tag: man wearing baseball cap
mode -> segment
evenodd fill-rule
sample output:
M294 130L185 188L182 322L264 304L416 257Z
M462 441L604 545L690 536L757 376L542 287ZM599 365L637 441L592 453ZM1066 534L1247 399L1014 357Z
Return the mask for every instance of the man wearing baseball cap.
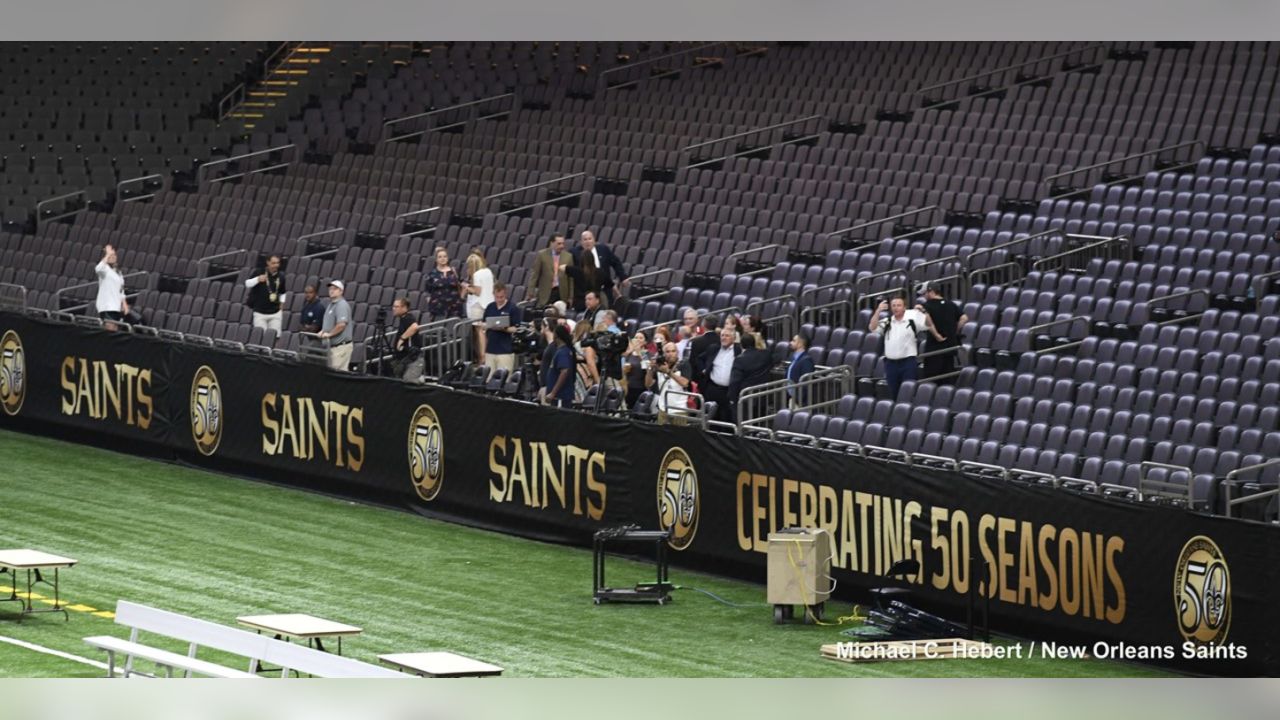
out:
M348 372L353 348L350 306L343 296L345 289L344 283L340 280L331 280L328 285L328 293L330 300L324 316L322 327L319 337L329 341L329 368Z

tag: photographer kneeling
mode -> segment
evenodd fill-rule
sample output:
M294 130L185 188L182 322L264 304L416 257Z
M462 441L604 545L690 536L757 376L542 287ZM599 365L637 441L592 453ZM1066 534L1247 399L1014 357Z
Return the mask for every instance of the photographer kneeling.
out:
M392 311L397 323L393 355L391 365L394 376L413 382L421 382L424 368L421 355L422 339L419 334L420 327L415 316L409 312L409 304L406 298L401 297L394 300Z
M680 361L676 343L668 343L662 347L662 354L651 363L646 374L645 385L655 392L655 406L658 411L658 423L663 424L684 424L687 405L687 396L676 393L690 392L692 370L688 361Z

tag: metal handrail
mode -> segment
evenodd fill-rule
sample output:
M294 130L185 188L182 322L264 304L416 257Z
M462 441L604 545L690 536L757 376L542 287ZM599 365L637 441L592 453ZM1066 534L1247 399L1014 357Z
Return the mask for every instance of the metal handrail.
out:
M281 66L287 61L288 56L274 67L272 63L279 55L287 49L289 50L289 55L292 55L293 51L302 45L302 42L288 41L282 41L270 55L263 61L263 73L262 73L264 80L277 67Z
M652 277L657 277L666 275L675 276L679 271L673 268L668 267L629 276L628 279L630 288L634 288L637 284L637 280ZM657 293L653 293L643 296L629 298L634 301L645 301L655 299L663 296L667 294L672 286L670 284L667 289Z
M196 262L196 273L197 277L204 276L199 279L208 280L215 280L238 275L240 270L212 275L205 274L210 270L209 266L211 261L227 257L237 257L249 254L248 250L239 249L200 258Z
M901 269L891 269L886 271L865 275L854 279L855 295L855 309L861 309L862 300L894 294L908 294L910 286L910 280L905 270ZM902 282L898 286L870 293L869 288L879 280L892 277L900 277ZM863 288L868 288L864 292Z
M907 271L909 285L916 286L923 282L936 283L946 279L961 279L967 271L964 261L957 254L925 261L908 266ZM955 265L959 272L937 278L925 277L925 271L935 266Z
M774 243L743 250L732 253L726 257L728 269L724 271L725 274L746 275L747 273L736 273L737 261L742 258L769 250L785 249L786 245Z
M1067 262L1072 259L1081 258L1088 260L1099 258L1106 260L1128 258L1130 245L1128 237L1122 235L1109 238L1040 258L1032 263L1032 272L1062 272L1076 269L1067 267ZM1066 238L1082 237L1068 234Z
M567 180L586 176L586 172L579 172L524 186L482 197L482 200L491 200L529 190L540 187L554 185Z
M1260 281L1268 280L1275 277L1280 277L1280 270L1268 272L1253 276L1249 284L1253 287L1254 293L1256 298L1261 298L1268 293L1266 292L1267 286Z
M27 306L27 299L28 291L26 287L22 285L14 283L0 283L0 308L12 310L24 311Z
M693 162L692 150L717 144L749 136L761 134L792 126L817 120L825 121L825 115L812 115L803 118L754 129L715 139L694 144L683 148L682 152L688 155L689 163L684 167L691 169L716 163L727 159L757 152L778 146L817 138L821 136L821 131L793 138L788 138L764 145L744 150L737 150L728 154L700 160Z
M240 83L218 101L218 118L219 122L223 121L240 105L247 99L247 88L244 83Z
M1280 495L1280 486L1274 489L1236 498L1232 497L1238 477L1244 473L1257 471L1266 468L1280 465L1280 458L1256 464L1238 468L1227 473L1223 480L1225 511L1226 517L1234 517L1233 510L1236 506L1242 505Z
M253 174L286 167L296 161L297 151L296 144L291 143L284 145L225 158L208 161L200 165L196 171L196 178L197 184L203 187L207 184L221 182ZM294 159L255 169L210 180L206 180L211 168L218 167L260 156L266 156L276 153L284 153L289 150L293 151Z
M1093 319L1089 316L1083 315L1078 315L1065 318L1063 318L1032 326L1026 330L1029 334L1033 334L1061 324L1068 324L1083 320L1086 324L1086 331L1088 328L1088 323Z
M311 254L307 254L307 241L314 238L345 231L346 227L337 227L305 234L295 239L297 246L296 254L302 258L310 258L319 257L330 254L336 254L341 246L333 246L327 249Z
M1024 278L1025 272L1021 263L1011 261L1000 264L983 268L969 272L967 278L970 289L980 282L987 285L995 284L1002 285L1020 283ZM1001 276L1000 280L994 283L988 276Z
M965 83L1004 72L1038 64L1042 62L1078 54L1083 52L1108 47L1104 44L1099 43L1058 53L1011 65L1005 66L988 71L920 88L914 92L918 95L940 88Z
M162 174L151 174L143 176L121 181L116 186L116 191L115 195L117 207L123 207L123 203L145 200L153 198L157 195L159 191L126 198L123 194L125 186L137 183L141 184L149 180L159 179L161 182L161 191L169 189L169 178Z
M1046 328L1057 324L1074 322L1083 320L1086 324L1086 336L1089 331L1089 326L1092 321L1092 317L1083 315L1078 315L1035 326L1027 330L1028 335L1033 335L1036 330L1040 328ZM1081 339L1054 346L1041 349L1036 349L1032 348L1031 352L1034 356L1043 353L1054 353L1071 348L1079 347L1083 345L1085 340Z
M36 227L38 233L47 222L52 222L84 212L87 208L87 197L84 189L46 199L37 203L35 209ZM43 212L45 206L78 196L84 198L77 209L65 212L45 218Z
M602 71L597 78L597 92L605 92L611 89L639 83L641 80L630 81L613 85L608 84L608 75L628 71L634 71L635 69L676 57L706 50L715 47L729 44L725 42L710 42L692 47L641 60L631 63ZM680 71L670 71L670 72L654 75L650 77L663 77ZM700 65L694 65L691 69L696 69Z
M958 462L955 458L951 458L923 453L910 453L911 461L912 466L918 463L927 466L932 463L948 466L953 470L958 470Z
M815 447L820 450L830 450L842 453L848 455L863 455L861 444L856 442L833 438L819 437L815 443Z
M750 387L743 390L738 398L735 421L739 428L762 425L772 421L786 405L789 397L806 396L811 400L797 410L810 411L838 405L841 399L852 392L854 378L852 369L845 364L813 371L794 381L785 378ZM818 395L829 399L817 400Z
M854 231L875 226L932 211L941 210L940 206L936 205L931 205L925 207L919 208L876 220L864 222L855 225L830 232L825 235L829 239L848 234Z
M785 293L780 295L771 297L765 297L754 300L748 302L745 309L745 314L752 315L753 308L758 308L772 302L780 302L784 303L789 301L798 305L797 299L795 295L790 293Z
M1194 508L1194 502L1192 492L1192 481L1194 474L1190 467L1150 461L1142 461L1139 466L1138 494L1145 500L1149 494L1154 497L1163 497L1177 500L1185 499L1188 508ZM1156 468L1163 469L1186 474L1187 480L1185 484L1174 483L1166 481L1148 480L1147 474L1148 470Z
M1091 165L1073 169L1045 177L1041 180L1042 184L1051 190L1055 181L1083 173L1135 160L1156 156L1164 152L1189 147L1202 147L1204 143L1196 139L1139 153L1133 154ZM1080 193L1083 190L1073 190L1055 195L1049 195L1048 199L1055 200ZM1144 173L1104 183L1108 186L1143 177ZM1197 160L1191 160L1165 169L1174 169L1196 164ZM1203 155L1203 150L1193 154L1198 156Z
M90 300L83 303L65 308L61 308L61 299L64 294L83 289L98 287L98 281L95 281L58 289L54 294L54 304L60 311L67 312L85 309L95 302ZM126 281L131 278L144 277L150 276L150 271L138 271L121 276ZM135 299L140 295L141 289L125 294L126 299Z
M966 266L975 269L970 272L971 277L974 272L989 268L978 267L978 263L975 258L991 255L997 252L1007 250L1017 245L1025 244L1038 239L1063 234L1060 227L1055 227L984 248L978 248L969 253L964 259Z
M820 310L834 310L833 324L848 326L856 315L855 301L856 291L852 282L846 281L839 282L802 289L799 298L800 309L798 315L799 324L805 324L807 318L815 317ZM838 299L823 303L815 303L818 293L829 292L836 297L843 291L847 291L847 296L843 299ZM844 312L839 312L842 307Z
M408 212L396 215L394 219L402 219L444 210L444 206L434 206L427 208ZM400 234L399 237L404 238L409 238L433 232L439 227L439 219L436 224L416 230Z
M425 208L406 212L395 215L393 219L401 219L419 214L423 214L443 209L442 206L433 206Z
M394 125L415 120L442 115L462 109L475 107L495 101L508 98L515 100L517 95L510 92L457 104L402 117L385 120L382 127L382 143L390 143L439 131L463 125L473 120L481 120L504 115L509 115L515 111L514 102L512 108L496 113L468 118L462 121L433 127L419 131L388 137L392 131Z
M1206 308L1211 307L1211 299L1209 291L1203 288L1197 288L1174 293L1149 299L1145 304L1148 311L1148 318L1150 313L1150 308L1154 305L1167 303L1172 300L1199 295L1205 297ZM1176 318L1158 323L1157 324L1161 326L1170 324L1179 323L1201 317L1205 314L1201 312L1196 314L1189 314L1183 317Z
M1006 481L1008 480L1009 469L1001 466L969 460L959 460L956 464L957 470L963 472L969 469L995 471L999 478Z
M786 127L817 119L824 118L819 114L815 114L798 119L761 127L722 137L689 145L683 148L684 151L689 151L694 149L717 144L726 141Z

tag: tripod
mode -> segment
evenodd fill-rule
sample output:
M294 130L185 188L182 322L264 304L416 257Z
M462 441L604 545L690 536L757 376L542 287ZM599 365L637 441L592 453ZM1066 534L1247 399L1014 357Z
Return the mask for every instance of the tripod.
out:
M393 348L387 337L388 329L385 320L378 320L375 324L373 337L367 350L366 361L366 369L370 358L376 358L378 363L378 375L383 376L389 375L386 358L393 355Z
M536 397L540 384L532 362L533 353L519 353L519 370L521 377L516 393L517 398L530 401Z
M614 353L601 352L600 359L601 377L598 390L594 402L593 413L601 414L605 407L608 390L619 386L621 378L620 356Z

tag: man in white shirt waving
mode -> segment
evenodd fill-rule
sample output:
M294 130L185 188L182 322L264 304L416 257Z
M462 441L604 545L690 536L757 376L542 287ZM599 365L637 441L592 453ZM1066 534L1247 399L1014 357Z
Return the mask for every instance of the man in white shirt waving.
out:
M922 305L917 305L914 310L906 310L905 297L896 296L889 302L882 301L872 315L868 330L879 334L883 339L883 355L886 381L889 389L890 399L896 400L902 382L908 380L915 381L918 376L918 335L932 327L932 321ZM881 317L887 310L890 314L886 317Z
M105 322L106 330L117 330L116 322L121 322L129 312L129 307L124 290L124 280L117 268L117 253L113 246L109 244L104 247L104 256L95 268L98 281L98 290L95 307L99 317Z

